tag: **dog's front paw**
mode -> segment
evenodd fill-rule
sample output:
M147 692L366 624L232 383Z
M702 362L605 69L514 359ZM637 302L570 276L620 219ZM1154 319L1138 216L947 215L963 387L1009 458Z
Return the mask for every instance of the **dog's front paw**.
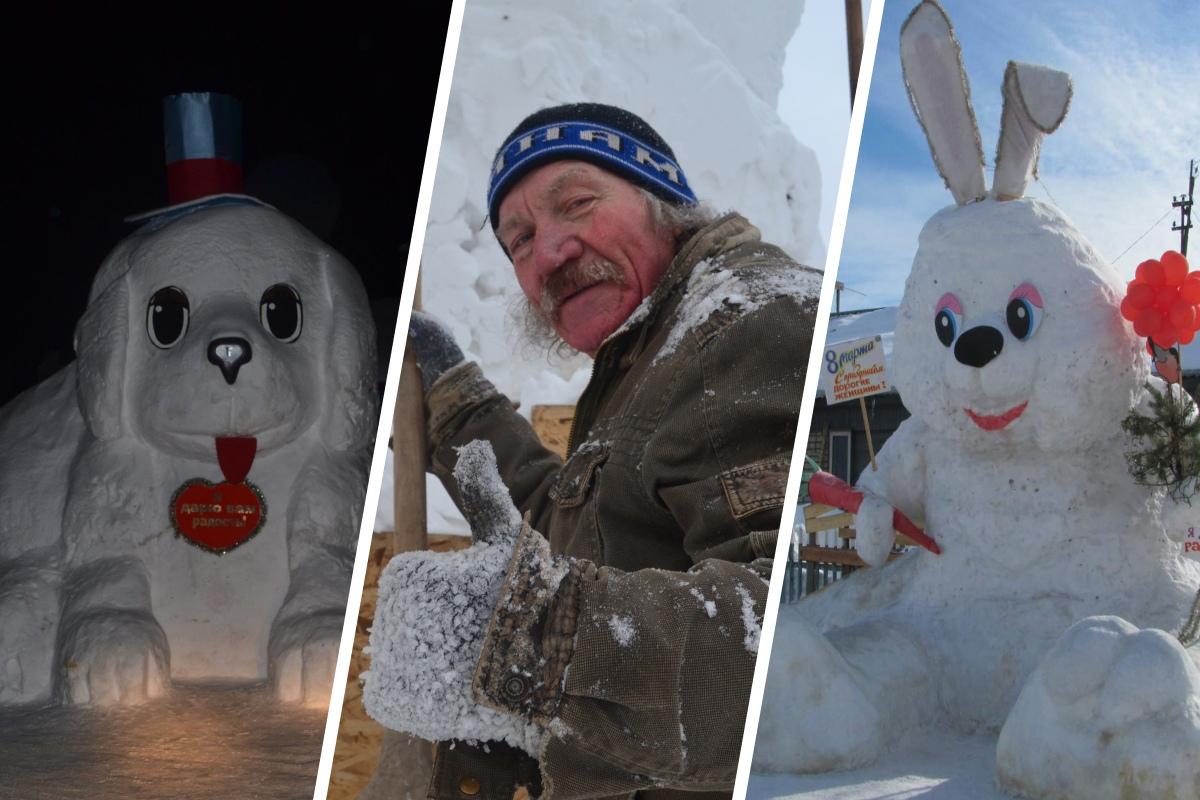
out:
M300 617L277 623L272 633L269 668L271 688L276 700L316 707L327 707L330 698L341 636L343 619L341 615L330 612Z
M54 652L59 613L59 577L55 570L13 564L0 569L0 706L44 701L50 696L54 673Z
M1157 630L1141 630L1118 617L1092 617L1075 624L1059 639L1026 684L1000 735L997 760L998 777L1002 787L1021 796L1095 799L1200 797L1200 774L1196 771L1195 758L1200 749L1200 672L1174 637Z
M164 694L169 686L169 650L164 631L148 613L123 610L100 609L65 623L62 651L59 699L65 704L98 706L137 704Z

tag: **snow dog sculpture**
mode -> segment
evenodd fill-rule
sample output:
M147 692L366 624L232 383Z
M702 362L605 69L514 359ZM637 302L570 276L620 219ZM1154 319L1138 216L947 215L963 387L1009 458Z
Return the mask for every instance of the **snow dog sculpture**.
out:
M0 703L129 704L162 694L173 680L269 681L279 700L327 704L344 612L376 415L374 329L361 281L343 258L285 215L248 198L224 197L158 218L120 242L100 267L75 334L76 361L0 410ZM190 479L222 480L214 439L229 436L255 438L257 454L244 464L263 501L261 529L225 552L214 553L177 534L172 522L173 498Z
M894 346L894 381L911 415L880 450L878 472L864 472L859 485L867 495L855 518L860 556L874 566L780 612L755 756L759 771L818 772L862 767L919 726L945 726L964 733L1000 731L996 772L1003 789L1029 797L1199 797L1200 670L1171 632L1180 630L1200 582L1200 564L1182 559L1179 543L1200 512L1132 481L1123 454L1133 446L1119 424L1132 409L1148 405L1149 370L1141 341L1118 312L1124 287L1116 273L1057 209L1023 194L1035 169L1042 136L1056 129L1070 104L1071 82L1065 73L1010 61L1002 86L1005 102L992 189L986 189L981 145L957 40L942 8L930 0L915 8L901 31L901 56L910 98L955 205L936 213L924 227L898 315ZM923 525L942 547L941 556L918 550L885 565L893 540L893 507Z

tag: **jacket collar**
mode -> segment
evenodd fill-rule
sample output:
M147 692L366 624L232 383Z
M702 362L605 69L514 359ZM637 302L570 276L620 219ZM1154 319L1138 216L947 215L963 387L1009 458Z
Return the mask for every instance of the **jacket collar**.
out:
M636 331L640 334L636 341L623 355L623 360L633 361L642 350L657 318L669 304L668 300L686 280L698 264L705 260L742 244L761 240L760 231L738 212L728 212L701 228L682 244L657 286L625 323L606 339L601 348Z

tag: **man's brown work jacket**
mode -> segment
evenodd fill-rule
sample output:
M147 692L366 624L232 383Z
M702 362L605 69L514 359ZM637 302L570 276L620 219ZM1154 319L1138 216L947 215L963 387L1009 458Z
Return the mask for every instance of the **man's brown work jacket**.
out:
M511 799L515 784L552 798L666 797L732 790L806 371L821 275L760 240L758 230L738 214L727 214L687 239L653 293L596 354L593 375L578 404L565 463L541 445L528 424L471 363L443 375L427 396L432 466L457 501L452 473L456 447L478 438L490 440L514 501L556 556L570 556L570 572L548 603L537 601L546 559L545 542L527 528L520 541L474 677L474 694L484 704L534 720L547 730L536 761L498 743L439 745L431 797Z

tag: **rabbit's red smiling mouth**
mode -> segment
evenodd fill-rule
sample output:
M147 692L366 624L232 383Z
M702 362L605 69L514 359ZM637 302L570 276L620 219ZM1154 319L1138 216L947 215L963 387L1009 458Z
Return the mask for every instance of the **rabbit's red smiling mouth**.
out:
M1000 414L994 415L979 414L968 408L964 408L965 412L976 425L985 431L994 431L1003 429L1021 415L1028 405L1028 400Z

